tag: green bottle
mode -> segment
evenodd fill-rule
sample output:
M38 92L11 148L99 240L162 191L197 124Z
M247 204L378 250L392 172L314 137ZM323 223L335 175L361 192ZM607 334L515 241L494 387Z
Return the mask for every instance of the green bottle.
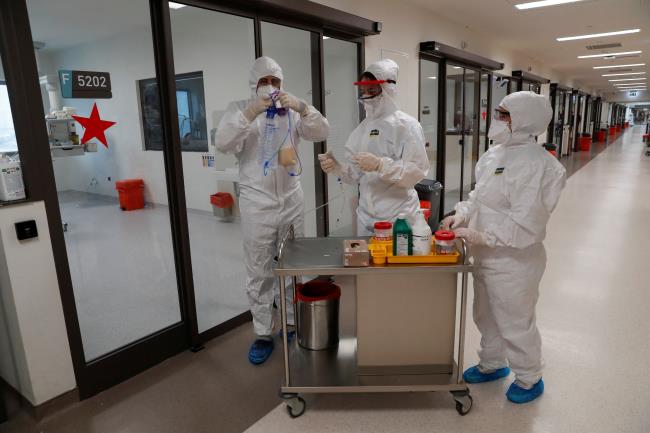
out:
M393 256L409 256L413 254L413 243L412 230L406 218L406 213L400 213L393 226Z

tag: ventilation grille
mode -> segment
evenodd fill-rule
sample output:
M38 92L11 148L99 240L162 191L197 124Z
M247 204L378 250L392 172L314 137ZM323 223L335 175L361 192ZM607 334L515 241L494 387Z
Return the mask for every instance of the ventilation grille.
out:
M606 44L588 45L586 47L587 50L597 50L615 48L622 47L622 43L610 43Z

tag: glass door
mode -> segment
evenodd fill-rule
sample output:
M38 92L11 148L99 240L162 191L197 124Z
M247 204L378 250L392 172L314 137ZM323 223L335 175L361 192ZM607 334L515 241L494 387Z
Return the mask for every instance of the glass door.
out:
M446 87L445 140L444 213L450 212L458 201L463 200L471 190L474 176L473 170L478 154L478 134L479 124L478 119L480 91L480 73L455 65L449 64L446 67Z
M479 159L487 149L489 144L488 142L487 131L489 126L490 116L489 94L490 78L490 74L482 74L480 82L480 103L479 126L479 134L478 157Z
M359 72L359 43L346 41L331 37L323 36L325 103L330 130L327 142L327 149L333 152L338 161L344 161L345 151L345 145L350 134L359 123L360 109L353 83L358 80ZM327 194L328 236L356 236L356 210L358 203L358 186L345 184L335 176L327 176ZM319 167L316 173L320 173Z
M437 180L438 142L438 101L439 63L428 59L420 58L420 77L419 120L422 126L425 138L425 145L430 167L427 178L433 180Z
M149 1L133 0L127 10L118 8L109 12L112 22L130 22L129 27L107 26L100 32L90 25L80 38L77 2L70 0L62 0L55 3L44 0L28 0L27 4L33 40L38 42L37 56L45 120L50 148L63 227L67 256L86 365L104 359L165 334L184 325L180 299L170 218L169 196L163 152L160 97L157 84ZM110 93L69 95L59 87L60 78L73 80L73 89L91 85L103 92L110 76ZM87 0L86 8L106 11L105 1ZM85 73L72 74L71 70L104 72L104 77ZM157 353L151 352L148 356L153 360Z
M214 139L220 122L229 104L234 101L246 101L252 97L248 82L248 74L255 58L254 19L247 18L187 5L181 8L170 10L179 128L180 133L188 225L198 328L198 332L202 333L243 315L249 308L245 290L246 276L243 254L243 238L240 223L238 188L239 167L236 155L216 151ZM228 211L213 207L211 197L217 194L233 204ZM210 41L197 49L197 41Z

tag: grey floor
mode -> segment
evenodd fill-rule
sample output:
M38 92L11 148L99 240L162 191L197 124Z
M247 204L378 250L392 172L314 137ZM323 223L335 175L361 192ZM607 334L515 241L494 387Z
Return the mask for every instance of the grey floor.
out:
M320 396L309 397L309 409L301 419L290 419L276 397L282 370L279 350L264 367L252 367L246 360L246 352L253 337L249 323L210 342L203 352L181 354L113 388L38 423L30 419L23 411L11 411L9 423L0 425L0 433L77 433L149 432L164 433L242 432L250 427L250 433L333 432L416 433L470 432L591 432L616 432L647 433L650 429L648 406L650 378L647 374L647 361L650 357L648 309L650 304L646 273L648 248L643 240L650 239L650 158L643 157L640 130L630 131L572 176L549 226L547 243L549 262L542 286L538 312L545 350L547 392L538 402L520 407L507 403L503 395L508 381L471 387L476 406L467 417L459 417L448 394L415 394ZM467 365L477 361L478 331L470 323L466 342Z
M168 207L164 206L149 206L142 210L122 212L114 198L74 191L59 192L62 217L68 228L65 238L86 359L90 360L180 321L179 302L174 263ZM246 311L248 306L244 290L245 275L240 227L238 222L224 223L209 213L190 211L188 217L199 330L204 331Z

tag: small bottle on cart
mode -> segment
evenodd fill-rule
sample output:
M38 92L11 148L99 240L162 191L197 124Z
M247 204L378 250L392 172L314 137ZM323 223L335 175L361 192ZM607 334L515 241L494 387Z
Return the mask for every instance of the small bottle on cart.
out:
M406 213L400 213L393 226L393 256L409 256L413 254L413 241L412 230L406 218Z
M382 221L374 223L374 240L383 242L384 241L392 241L392 233L393 225L389 222Z
M413 255L420 256L427 256L431 254L432 231L425 218L425 209L420 209L417 214L416 221L412 229L413 235Z
M455 238L455 234L453 231L439 230L435 232L435 236L436 254L441 255L445 255L452 254L456 251Z

